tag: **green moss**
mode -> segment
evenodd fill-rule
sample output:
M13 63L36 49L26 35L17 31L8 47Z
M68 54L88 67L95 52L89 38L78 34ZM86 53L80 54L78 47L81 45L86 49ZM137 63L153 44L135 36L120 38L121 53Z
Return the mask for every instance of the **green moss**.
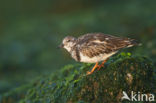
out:
M17 103L18 102L25 97L25 95L28 89L32 87L32 85L30 84L26 85L25 85L18 88L12 90L6 93L0 97L0 103Z
M46 77L42 78L38 81L37 81L30 87L25 96L20 102L21 103L121 103L122 91L127 91L125 92L130 93L132 91L147 93L152 93L156 90L154 86L155 82L155 74L154 69L150 60L145 57L132 57L130 53L121 53L117 55L108 60L104 67L90 75L86 75L86 72L92 68L93 64L84 64L68 65L66 66L56 73Z
M30 101L36 103L40 102L45 103L43 102L47 103L47 101L54 103L71 103L75 102L82 103L86 102L91 103L91 102L95 103L106 102L104 103L113 102L120 102L121 98L122 91L126 91L130 94L130 91L138 91L146 93L152 93L154 89L153 82L154 84L153 72L153 68L150 61L147 58L143 57L131 57L131 53L122 53L109 60L110 61L106 64L104 68L100 69L100 71L97 71L91 75L86 76L86 71L90 69L92 65L85 64L81 65L69 65L64 67L59 74L57 74L59 79L53 82L54 81L47 81L42 84L39 83L31 89L29 91L24 100L26 103ZM33 91L33 96L32 94Z

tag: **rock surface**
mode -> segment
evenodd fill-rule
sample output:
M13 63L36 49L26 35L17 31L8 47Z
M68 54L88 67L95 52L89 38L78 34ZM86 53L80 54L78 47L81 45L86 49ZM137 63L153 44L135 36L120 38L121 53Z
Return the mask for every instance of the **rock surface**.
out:
M156 77L154 69L150 60L145 57L132 57L130 53L121 53L121 54L114 56L110 59L108 61L105 65L105 67L100 69L99 71L95 71L94 73L90 75L86 75L86 72L91 69L93 65L91 64L84 64L68 65L63 68L54 74L44 77L37 81L32 84L31 85L27 90L27 92L21 100L18 100L18 102L23 103L125 103L129 101L125 100L121 100L124 90L128 95L132 91L136 92L140 92L146 94L152 93L156 93L156 89L155 87L156 81L155 79ZM6 102L1 102L4 103L8 103ZM143 103L145 102L141 102L139 103Z

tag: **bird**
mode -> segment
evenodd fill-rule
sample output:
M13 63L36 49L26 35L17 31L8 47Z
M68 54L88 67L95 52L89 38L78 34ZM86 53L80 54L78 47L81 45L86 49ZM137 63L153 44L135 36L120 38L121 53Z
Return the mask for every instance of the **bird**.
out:
M70 54L72 58L78 62L89 63L95 63L95 64L91 71L88 71L87 74L88 75L92 74L96 69L99 70L100 70L100 68L104 67L104 65L109 58L115 54L120 50L124 48L128 48L139 44L137 42L135 39L131 39L126 37L119 37L108 34L100 33L87 33L77 38L72 36L67 36L63 39L61 45L60 43L59 48L63 48L67 50ZM99 62L102 62L100 65Z

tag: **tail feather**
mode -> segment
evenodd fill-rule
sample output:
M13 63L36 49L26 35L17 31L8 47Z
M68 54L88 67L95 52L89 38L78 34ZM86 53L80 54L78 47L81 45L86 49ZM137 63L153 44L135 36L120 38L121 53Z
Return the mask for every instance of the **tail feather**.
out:
M133 39L129 39L128 46L127 47L137 46L141 46L142 44L137 41L138 40Z
M131 39L130 41L132 45L139 45L138 41L134 39Z

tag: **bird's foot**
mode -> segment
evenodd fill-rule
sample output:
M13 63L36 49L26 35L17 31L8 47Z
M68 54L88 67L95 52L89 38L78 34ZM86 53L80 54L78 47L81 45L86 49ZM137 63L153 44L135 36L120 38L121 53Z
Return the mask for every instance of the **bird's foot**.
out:
M98 66L98 61L90 72L89 70L87 73L87 75L88 75L92 74Z
M100 70L103 66L104 68L104 64L102 64L98 66L97 70Z
M94 72L87 71L87 74L85 75L89 75L93 73Z
M109 59L104 60L101 64L102 65L99 65L97 69L100 70L103 66L104 68L104 65L107 61Z

